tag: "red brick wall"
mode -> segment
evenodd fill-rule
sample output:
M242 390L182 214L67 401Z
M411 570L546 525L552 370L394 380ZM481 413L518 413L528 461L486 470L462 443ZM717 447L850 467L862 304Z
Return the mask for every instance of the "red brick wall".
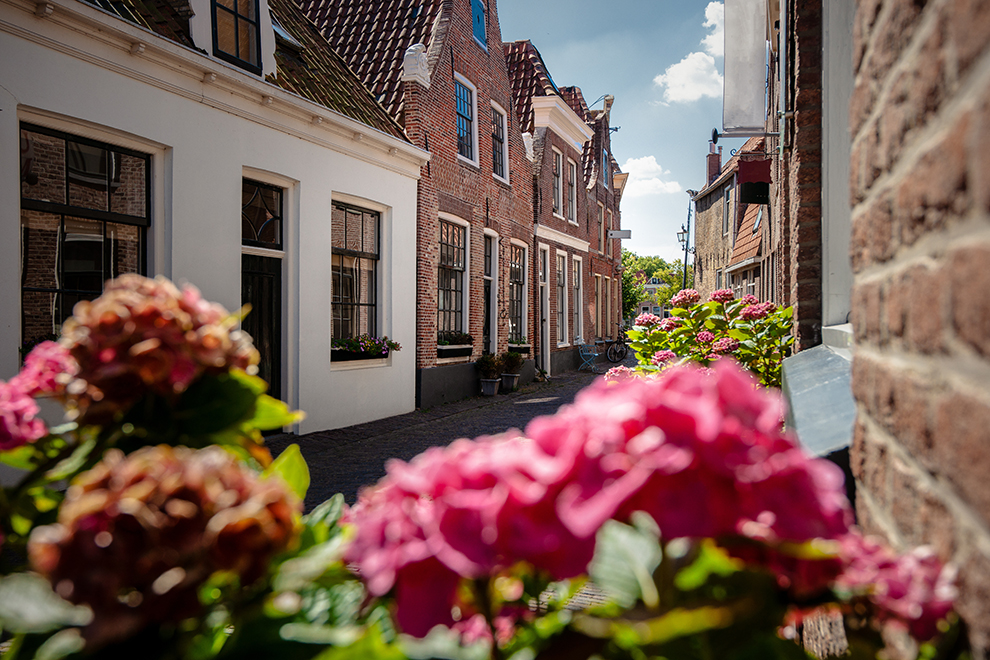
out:
M789 72L788 108L793 111L793 117L785 122L783 157L780 164L782 184L777 202L784 210L781 226L784 268L781 273L782 303L794 307L795 351L821 344L822 238L821 234L822 96L822 0L802 1L788 0Z
M473 39L470 0L453 0L441 20L448 20L430 50L433 69L429 90L415 83L405 83L404 125L412 142L431 151L431 161L423 170L419 186L417 246L417 367L422 368L436 366L437 292L437 270L439 258L439 212L451 213L470 223L469 238L469 273L466 279L470 297L464 329L475 338L473 360L482 353L484 306L483 269L485 227L499 232L499 300L508 305L508 239L517 238L532 248L532 172L514 115L495 2L489 3L487 52ZM468 79L476 88L478 139L478 168L457 158L454 71ZM492 100L507 111L510 185L497 180L492 176L491 104ZM508 318L498 318L499 351L507 350ZM534 313L529 312L526 337L533 337Z
M978 0L923 2L904 0L860 0L854 30L855 89L849 110L853 139L850 182L853 211L851 254L855 276L852 303L856 350L853 366L853 387L859 410L852 455L853 471L858 483L857 513L866 531L884 535L897 545L931 544L943 560L954 560L960 569L958 610L967 623L975 658L986 658L990 644L990 224L990 3Z

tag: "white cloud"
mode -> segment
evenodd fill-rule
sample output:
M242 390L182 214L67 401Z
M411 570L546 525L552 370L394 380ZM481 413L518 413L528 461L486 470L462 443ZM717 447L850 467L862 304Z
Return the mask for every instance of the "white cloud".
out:
M628 173L629 177L624 192L624 198L678 192L683 190L677 181L665 181L661 177L670 173L669 169L665 171L652 155L640 158L631 158L626 160L622 167L622 171Z
M693 102L705 97L719 98L723 93L723 79L715 67L715 62L712 56L702 52L695 52L689 54L679 62L668 67L665 71L654 78L654 84L664 89L664 101L678 103Z
M711 32L703 38L701 43L708 54L718 58L724 56L724 5L720 2L710 2L707 6L705 12L706 20L703 27L709 28Z

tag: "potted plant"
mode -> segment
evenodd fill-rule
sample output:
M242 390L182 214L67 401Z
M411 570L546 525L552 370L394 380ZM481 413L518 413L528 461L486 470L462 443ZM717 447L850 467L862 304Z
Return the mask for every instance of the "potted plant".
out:
M471 334L455 331L446 331L438 333L437 341L437 352L438 358L446 358L470 356L473 350L473 338Z
M514 351L505 352L501 357L503 370L501 376L503 388L506 392L515 390L517 386L524 360L523 356L519 353Z
M487 396L493 396L498 393L499 385L501 381L500 376L502 369L502 357L494 354L484 354L476 360L476 364L481 376L481 385L482 395Z
M363 334L355 337L345 338L334 338L331 342L331 361L348 361L387 358L390 352L401 350L401 345L397 342L390 340L387 336L377 337L367 334Z

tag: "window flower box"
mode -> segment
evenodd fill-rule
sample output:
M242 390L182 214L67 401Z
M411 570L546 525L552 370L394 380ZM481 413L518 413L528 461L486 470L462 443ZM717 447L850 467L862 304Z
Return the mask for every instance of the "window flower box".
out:
M437 354L438 358L449 358L471 356L473 349L473 344L460 344L456 345L437 345Z
M362 360L383 359L389 357L389 351L386 350L385 353L369 351L357 351L341 349L331 349L331 362L338 362Z
M508 346L508 350L514 352L518 353L521 355L529 355L531 348L531 344L511 344L511 342Z

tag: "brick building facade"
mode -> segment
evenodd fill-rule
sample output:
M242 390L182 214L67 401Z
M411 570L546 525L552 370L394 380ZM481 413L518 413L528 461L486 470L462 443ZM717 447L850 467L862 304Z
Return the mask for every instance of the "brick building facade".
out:
M942 560L952 560L960 567L958 610L968 626L975 658L987 658L990 644L990 450L990 166L990 2L904 2L860 0L856 11L853 48L855 87L850 106L852 149L850 191L853 207L851 257L855 275L852 306L856 345L852 385L858 406L853 453L859 523L869 532L887 537L897 546L931 544Z

